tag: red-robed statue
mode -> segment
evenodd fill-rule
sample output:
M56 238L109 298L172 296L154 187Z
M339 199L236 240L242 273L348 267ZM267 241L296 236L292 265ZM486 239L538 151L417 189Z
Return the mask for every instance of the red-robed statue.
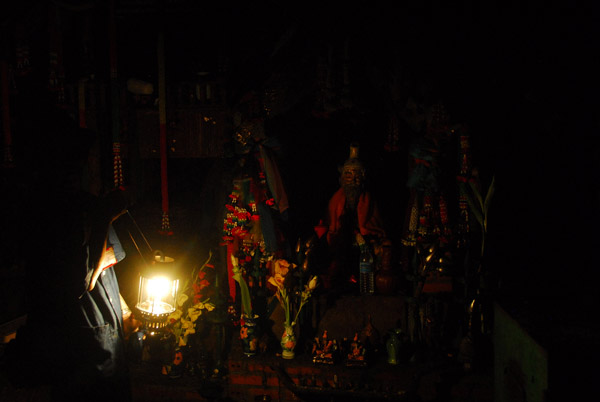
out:
M358 157L358 146L354 143L350 148L350 154L348 158L340 169L340 187L329 200L328 209L328 222L327 241L330 252L331 262L324 283L325 287L334 287L344 282L353 275L357 276L358 270L357 248L355 244L356 234L360 233L365 239L372 241L380 241L386 237L382 219L375 201L369 191L365 189L365 167Z

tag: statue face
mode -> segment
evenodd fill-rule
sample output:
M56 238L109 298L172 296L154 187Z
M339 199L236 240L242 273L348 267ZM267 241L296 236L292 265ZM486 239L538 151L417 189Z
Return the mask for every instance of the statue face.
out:
M252 132L247 128L249 127L242 126L235 132L234 136L236 148L238 151L238 153L246 153L249 151L250 145L249 146L252 136Z
M242 154L247 154L255 144L265 139L264 127L261 119L251 119L241 123L234 133L235 147L237 153Z
M362 185L364 178L364 170L359 167L355 166L346 166L342 171L341 180L341 184L343 187L350 186L358 186Z

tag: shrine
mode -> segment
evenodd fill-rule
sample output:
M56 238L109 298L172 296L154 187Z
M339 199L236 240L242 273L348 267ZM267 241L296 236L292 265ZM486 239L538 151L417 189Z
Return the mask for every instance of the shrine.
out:
M598 226L598 69L595 14L562 1L533 5L466 2L460 6L412 1L395 7L377 4L121 0L51 1L28 0L1 5L0 92L2 154L0 307L0 400L5 401L325 401L490 402L579 400L592 391L600 332L593 230Z

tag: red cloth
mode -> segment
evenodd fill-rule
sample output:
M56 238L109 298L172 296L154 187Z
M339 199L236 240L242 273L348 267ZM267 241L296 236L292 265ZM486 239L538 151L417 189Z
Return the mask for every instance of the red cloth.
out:
M361 235L366 236L370 235L372 236L385 237L385 233L380 215L378 209L369 192L363 192L359 197L358 203L356 208L359 228ZM327 236L328 243L331 238L337 234L341 228L341 217L344 212L346 198L342 187L336 191L336 192L330 199L328 207L329 226Z

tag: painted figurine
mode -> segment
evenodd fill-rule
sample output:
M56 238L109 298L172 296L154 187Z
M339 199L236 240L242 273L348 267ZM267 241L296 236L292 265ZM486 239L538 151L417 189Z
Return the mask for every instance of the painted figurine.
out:
M316 337L313 344L312 351L313 363L320 364L334 364L335 360L335 355L338 350L338 346L336 341L329 339L327 332L325 329L321 338Z
M363 366L367 364L366 359L366 349L363 344L359 339L358 333L355 333L354 337L352 341L349 346L349 350L347 355L347 359L346 366Z

